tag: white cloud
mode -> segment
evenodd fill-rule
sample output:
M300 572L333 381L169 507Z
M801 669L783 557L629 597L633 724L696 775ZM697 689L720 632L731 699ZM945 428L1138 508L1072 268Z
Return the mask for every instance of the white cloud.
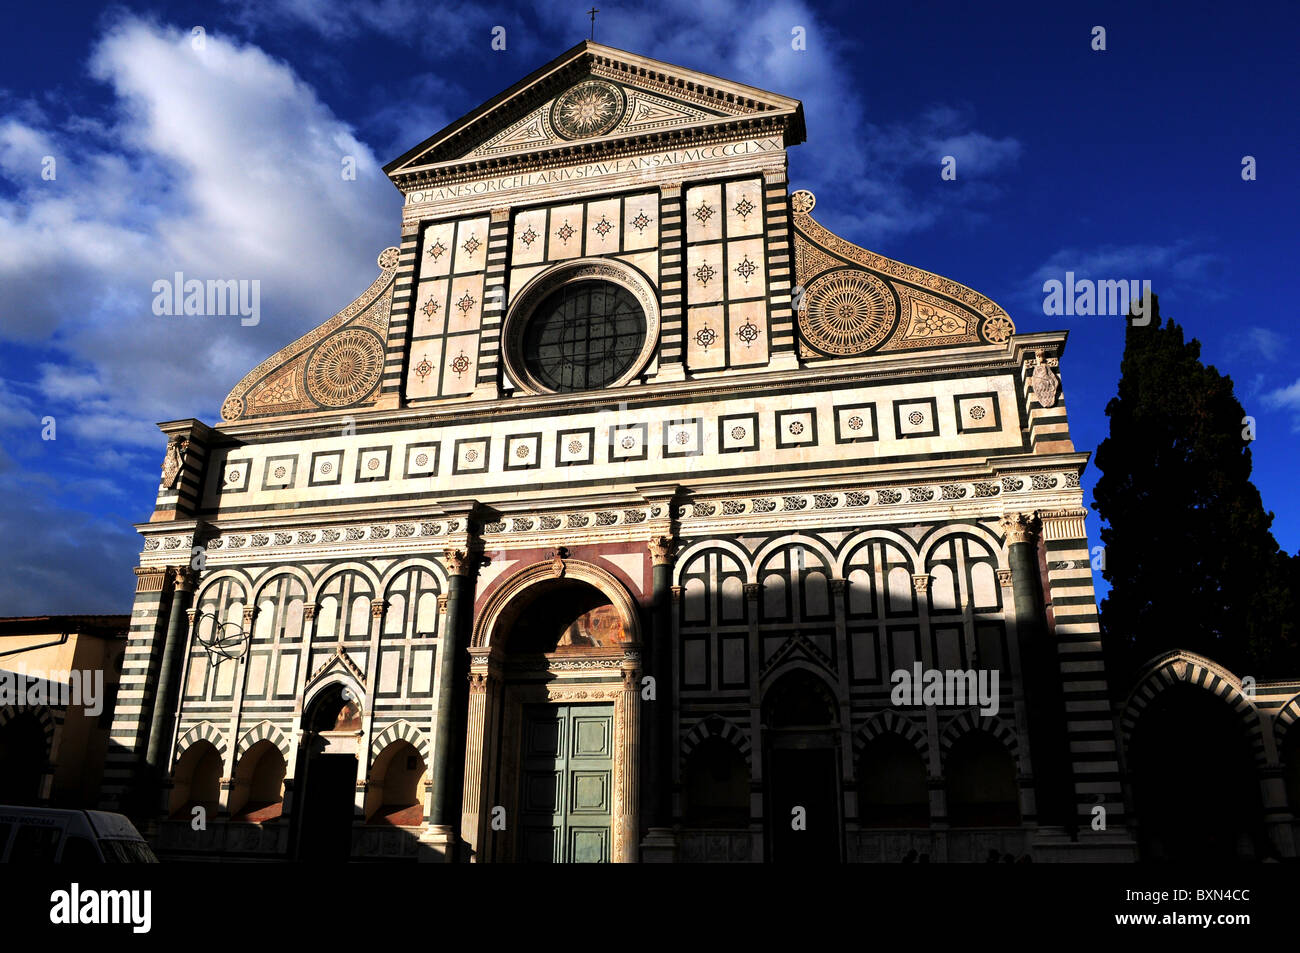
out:
M398 238L399 200L371 151L288 66L257 47L209 33L200 51L185 31L125 16L111 24L91 57L90 70L114 95L110 116L47 117L34 103L17 103L0 125L0 171L18 191L0 204L0 339L57 342L67 368L46 378L44 395L71 408L85 425L139 420L105 435L108 442L162 442L150 429L154 421L192 415L213 419L225 393L248 368L341 308L374 277L374 254ZM756 13L736 0L672 1L652 11L617 11L618 44L805 99L811 136L792 184L820 190L819 218L858 242L871 243L928 225L950 207L948 199L931 202L899 182L908 169L931 166L937 187L940 156L958 153L961 174L989 174L1016 160L1019 144L972 129L969 116L952 106L936 107L910 123L874 124L845 64L853 52L801 2L782 2ZM187 277L260 280L263 321L245 328L234 318L160 318L151 313L152 283L180 271ZM445 22L450 10L394 1L371 13L302 1L263 6L266 17L298 21L333 39L357 25L396 37L413 25ZM414 99L421 125L403 127L411 145L459 110L442 111L457 91L452 78L427 75ZM551 1L534 13L542 28L512 27L513 43L554 53L567 9ZM403 134L401 103L390 103L371 123L394 140ZM40 159L49 154L59 162L55 182L40 179ZM791 27L807 29L807 51L791 50ZM356 159L357 181L341 177L343 156ZM488 16L478 7L466 6L466 17Z
M880 250L892 238L929 228L941 220L950 226L970 219L965 209L995 193L986 178L1009 168L1019 157L1022 145L1012 138L997 138L973 128L972 111L954 104L939 104L908 120L880 120L860 87L852 64L863 52L800 0L779 0L758 10L741 0L667 0L650 8L613 11L605 34L610 44L796 98L804 103L809 142L791 151L791 188L809 188L818 195L817 220L852 241ZM557 0L546 0L540 12L558 22L570 22L570 8ZM958 182L940 180L941 159L950 153L958 157ZM804 28L807 49L792 49L792 29Z
M800 99L804 103L810 142L791 153L792 188L808 188L819 194L818 220L851 240L877 247L894 237L926 229L941 220L949 227L978 219L967 210L998 195L990 180L1016 163L1023 148L1013 137L999 138L974 128L973 110L956 103L938 104L905 122L876 119L851 67L864 51L801 0L779 0L759 8L742 0L664 0L651 6L606 8L596 20L596 38L602 43ZM500 90L587 35L586 9L553 0L510 11L471 3L420 4L411 0L388 0L377 7L317 0L229 0L246 24L271 30L291 26L334 40L365 31L436 53L479 54L484 69L501 75ZM438 129L427 118L453 119L478 104L446 78L415 77L420 94L408 93L399 110L427 109L430 101L458 106L423 117L407 115L408 140L398 142L396 155ZM958 183L940 180L940 162L946 154L958 159ZM508 56L491 51L493 26L506 27ZM374 124L388 134L390 103ZM793 29L803 29L805 49L792 47Z
M1291 384L1274 390L1264 394L1263 399L1267 406L1292 414L1292 432L1300 432L1300 377Z
M277 0L270 2L255 0L225 0L239 22L252 29L279 30L290 27L306 29L330 41L347 42L353 40L360 31L368 31L411 42L431 51L444 52L480 42L486 50L492 36L480 25L500 21L509 12L472 3L429 3L418 0L372 0L366 3L340 3L335 0Z
M1284 352L1286 339L1281 333L1261 326L1251 326L1244 328L1232 328L1228 330L1228 350L1231 357L1253 361L1276 362Z
M1054 253L1024 281L1019 292L1010 299L1027 311L1041 312L1044 300L1043 283L1050 279L1065 282L1066 272L1072 272L1075 279L1152 281L1152 290L1159 295L1162 280L1206 298L1222 297L1216 278L1222 264L1220 256L1212 252L1196 250L1193 241L1181 240L1166 244L1155 243L1099 246L1094 248L1064 248Z
M39 420L40 416L36 411L33 400L14 385L0 377L0 430L14 428L25 428L36 429L40 427Z
M27 103L0 122L0 171L18 193L0 204L0 338L53 345L56 363L41 372L41 396L59 406L79 432L102 426L101 442L150 445L160 454L163 441L153 422L194 415L212 420L227 390L254 364L345 306L376 275L375 254L398 241L399 199L371 151L286 65L257 48L208 35L204 50L194 50L188 33L125 17L108 29L92 56L91 70L114 94L111 121L53 122ZM151 312L153 282L179 271L188 277L258 279L261 283L262 322L245 328L236 317L157 317ZM39 155L55 155L58 173L53 183L40 179ZM344 155L356 160L356 181L342 178Z

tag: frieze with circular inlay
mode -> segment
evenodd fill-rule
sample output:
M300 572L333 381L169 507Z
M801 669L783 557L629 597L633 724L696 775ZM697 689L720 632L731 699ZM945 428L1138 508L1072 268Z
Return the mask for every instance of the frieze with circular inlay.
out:
M307 391L320 404L327 407L342 407L352 404L368 395L379 382L383 366L384 344L376 334L363 328L349 327L329 336L318 345L308 362L305 375Z
M809 283L804 295L804 306L799 312L799 327L805 341L824 353L837 356L859 355L873 349L886 339L897 323L897 306L893 293L883 281L868 272L852 269L841 269L821 275Z

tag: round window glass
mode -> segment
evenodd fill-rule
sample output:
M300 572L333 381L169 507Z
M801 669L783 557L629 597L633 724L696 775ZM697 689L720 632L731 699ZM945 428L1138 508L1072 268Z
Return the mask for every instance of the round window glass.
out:
M521 356L527 371L539 387L558 392L598 389L607 386L627 373L639 357L645 344L646 320L644 312L632 292L610 281L589 280L569 283L551 293L535 308L523 331Z

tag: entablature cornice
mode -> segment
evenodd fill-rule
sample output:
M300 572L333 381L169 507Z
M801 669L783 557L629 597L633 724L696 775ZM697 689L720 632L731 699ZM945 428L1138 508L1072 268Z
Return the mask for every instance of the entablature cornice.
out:
M756 136L776 136L782 139L783 146L794 144L792 133L795 116L784 112L742 116L721 117L715 121L684 128L676 128L604 140L586 140L561 144L535 151L469 159L461 158L414 167L392 175L392 180L404 194L486 178L506 176L523 172L541 172L579 162L597 162L622 158L647 152L710 144Z
M828 390L858 383L872 385L895 380L902 382L928 378L999 373L1020 373L1021 335L1013 336L1006 345L974 347L945 353L943 366L936 366L932 355L921 353L856 360L851 363L810 369L767 371L695 377L684 382L655 382L584 394L523 394L495 400L449 399L396 409L354 410L348 415L357 434L375 433L417 425L435 427L449 423L545 418L564 412L597 411L626 404L629 409L663 403L685 405L752 394L756 400L767 394L801 390L813 384ZM222 424L214 433L212 446L219 448L241 443L274 442L334 435L339 431L340 413L330 413L303 417L263 419L246 423ZM1030 335L1035 347L1064 344L1066 332L1046 332Z
M562 545L568 546L649 540L670 523L679 537L922 522L948 519L997 520L1009 506L1027 512L1084 514L1079 478L1087 454L1063 454L1048 458L1022 458L1019 467L1000 460L925 474L856 475L817 480L793 478L728 486L664 487L581 500L522 501L506 500L476 504L474 519L484 521L473 530L484 552ZM209 566L302 560L394 556L436 552L471 532L464 514L423 506L397 513L254 519L218 520L208 526L205 559ZM171 527L143 523L148 529L141 565L161 565L173 560L184 539Z

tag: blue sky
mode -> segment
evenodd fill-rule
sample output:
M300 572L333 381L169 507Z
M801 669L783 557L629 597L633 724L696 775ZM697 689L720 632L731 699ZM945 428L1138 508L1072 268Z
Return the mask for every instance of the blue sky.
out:
M398 241L399 198L379 167L588 35L587 4L526 4L239 0L212 4L22 4L6 12L7 51L0 66L0 614L129 610L139 539L131 524L149 518L165 443L155 422L192 416L214 422L225 393L252 365L342 308L374 277L376 252ZM1076 446L1091 451L1108 430L1103 408L1115 389L1124 336L1119 317L1045 317L1041 283L1050 276L1150 279L1164 311L1204 343L1204 359L1231 375L1248 414L1256 416L1255 477L1285 549L1300 549L1300 507L1294 492L1300 422L1300 353L1295 349L1300 172L1295 45L1300 16L1294 3L835 3L665 0L650 4L600 3L596 40L803 99L810 141L791 151L791 186L815 191L819 221L861 245L969 284L1006 306L1021 331L1067 328L1071 336L1062 370ZM174 274L261 280L261 323L246 328L235 318L154 316L151 283ZM943 155L956 156L957 180L939 178ZM1242 181L1242 158L1255 156L1258 179ZM1106 51L1092 50L1093 26L1106 28ZM493 27L505 27L506 51L491 49ZM340 176L342 156L356 159L355 181ZM41 439L45 416L56 419L57 440ZM806 31L806 50L792 50L793 28Z

